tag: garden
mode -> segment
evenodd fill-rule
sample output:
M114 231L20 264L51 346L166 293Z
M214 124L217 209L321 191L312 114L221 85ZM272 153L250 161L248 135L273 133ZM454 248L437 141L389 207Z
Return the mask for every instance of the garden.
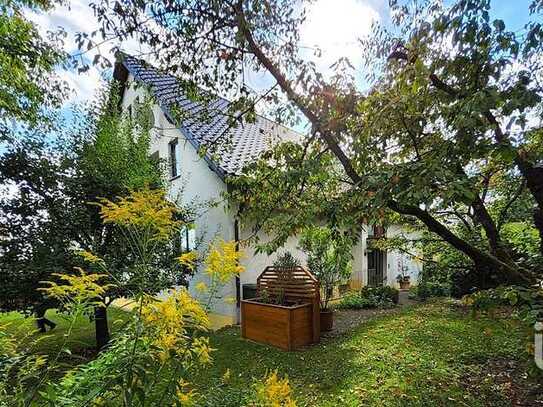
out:
M0 406L245 406L250 407L347 406L535 406L543 404L543 56L543 0L521 0L513 15L499 1L459 0L444 3L394 0L374 11L372 1L330 6L326 0L291 2L281 0L213 1L168 0L83 3L73 0L12 0L0 2ZM347 35L349 47L331 46L319 33ZM395 252L421 265L415 275L400 261L393 265ZM253 297L244 297L241 283L245 276L256 283ZM235 323L214 330L212 319L220 315ZM363 34L354 32L366 15L373 15ZM77 95L94 79L94 95Z
M439 300L402 309L391 315L372 317L342 336L323 340L320 345L293 352L286 352L273 347L243 340L237 327L225 328L209 335L213 362L193 379L192 384L200 397L198 405L217 406L251 405L255 382L270 372L280 372L280 376L288 376L293 397L300 406L369 405L504 405L535 405L542 392L541 383L533 374L530 357L526 350L526 331L522 325L504 313L491 318L486 316L474 319L464 307ZM77 326L76 342L91 349L94 340L92 324L82 319ZM39 343L39 353L54 354L57 350L50 345L59 341L64 331L64 325L60 324L53 336ZM91 356L75 345L73 355L64 356L64 369L86 362ZM128 317L121 311L115 311L112 327L113 333L125 324Z

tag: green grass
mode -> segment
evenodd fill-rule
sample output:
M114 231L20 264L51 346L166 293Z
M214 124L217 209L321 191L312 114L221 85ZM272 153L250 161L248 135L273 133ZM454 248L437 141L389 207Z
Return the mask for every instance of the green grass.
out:
M254 381L262 378L267 372L277 369L281 376L288 375L299 406L358 406L363 405L388 406L511 405L511 389L519 388L515 382L513 386L496 379L503 372L494 370L502 364L493 361L511 362L521 370L513 372L513 381L520 380L530 363L526 350L526 333L521 325L512 318L491 319L486 317L476 319L444 303L440 302L406 308L392 315L377 317L364 323L351 333L338 338L327 340L301 351L287 352L241 339L239 328L230 327L210 335L211 344L216 350L213 354L213 364L190 380L203 399L202 405L228 407L242 405L242 401L251 391ZM84 351L94 346L94 328L86 317L77 322L68 344L74 354L65 360L67 365L80 363L92 356ZM51 313L47 316L59 324L51 335L41 335L34 351L51 355L60 350L67 323L59 315ZM20 337L22 342L33 325L18 314L13 313L0 316L0 324L10 321L9 329ZM113 330L120 329L128 314L111 307L110 320ZM231 371L231 380L225 385L221 379L227 368ZM523 378L522 386L536 386Z
M510 405L507 394L487 381L472 387L463 384L470 375L486 377L484 362L491 360L515 360L526 368L528 361L525 351L526 341L525 333L520 325L511 320L473 319L441 303L408 308L398 314L376 318L362 325L350 335L326 342L303 351L289 353L241 339L237 328L228 328L211 336L212 346L218 349L214 354L214 365L196 379L198 390L208 396L207 405L236 406L254 380L262 377L267 371L277 369L281 375L288 375L300 405L314 406L405 405ZM231 371L231 386L216 385L227 368Z
M0 313L0 325L2 329L18 338L19 347L28 347L31 352L55 357L63 349L69 349L71 354L63 352L61 360L66 367L70 367L88 360L94 356L96 347L94 324L87 316L82 316L74 321L70 336L66 338L70 325L70 321L67 316L52 310L47 310L46 317L58 325L51 332L48 327L47 333L38 333L34 318L26 318L18 312ZM108 307L108 321L110 329L110 333L114 334L117 329L121 329L128 318L128 313L116 307Z

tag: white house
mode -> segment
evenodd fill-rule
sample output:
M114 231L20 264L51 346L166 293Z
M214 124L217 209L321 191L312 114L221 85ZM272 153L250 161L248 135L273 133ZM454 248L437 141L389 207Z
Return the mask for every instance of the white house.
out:
M230 129L225 114L218 114L228 108L228 100L218 98L212 102L211 107L217 114L204 122L186 118L180 127L173 126L172 111L197 112L199 105L187 99L175 77L161 72L143 61L126 55L115 67L114 77L121 83L121 106L126 111L131 111L135 102L146 97L146 92L150 92L156 102L151 109L154 127L150 154L168 160L170 180L170 195L177 198L179 190L183 188L182 198L188 202L195 200L216 200L220 204L209 209L196 220L194 230L184 231L181 242L190 249L198 237L208 241L219 235L225 240L245 240L253 231L241 228L235 212L224 201L222 195L226 190L225 177L234 176L248 163L254 160L277 139L299 139L299 134L259 115L254 122ZM357 245L353 249L353 271L351 281L351 287L385 284L396 286L396 277L402 270L411 275L411 281L416 281L422 266L420 262L407 255L392 251L386 253L368 248L368 243L373 234L373 229L361 226L361 235ZM244 247L245 257L243 264L246 270L239 279L230 283L222 293L223 297L237 297L237 303L230 304L223 302L215 306L215 323L230 324L239 322L239 301L243 284L255 283L259 273L274 261L276 255L255 254L253 247ZM207 154L202 158L198 153L199 147L217 137L227 135L230 139L229 145L221 148L212 155ZM297 249L297 238L291 237L284 247L303 261L306 257ZM198 272L191 280L189 288L193 292L195 284L204 278L203 272ZM388 237L404 232L399 225L386 230ZM411 232L411 238L416 237L416 233Z

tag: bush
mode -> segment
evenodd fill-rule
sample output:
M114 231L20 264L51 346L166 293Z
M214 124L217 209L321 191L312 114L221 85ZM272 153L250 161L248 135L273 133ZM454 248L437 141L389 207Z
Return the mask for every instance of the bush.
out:
M375 300L371 298L362 297L359 292L348 292L341 300L339 304L337 304L336 308L341 309L363 309L376 308L377 304Z
M467 295L462 298L464 305L469 306L474 314L478 312L491 312L495 309L501 306L513 306L516 310L517 316L527 324L532 325L543 318L543 289L539 289L516 286L502 287L504 286L492 289L476 291L475 293Z
M283 252L285 253L280 254L274 262L273 265L274 267L283 268L294 268L300 266L301 266L301 261L299 259L292 255L292 253L288 251Z
M388 308L394 306L398 301L399 292L395 289L387 286L381 287L364 287L358 292L350 292L345 295L337 306L340 309L360 309L383 308Z
M410 292L410 296L421 300L425 300L432 297L447 297L451 295L451 288L450 284L443 282L429 280L431 281L422 280L415 286L411 288Z
M388 301L394 303L392 304L397 304L399 300L399 291L395 288L388 286L384 286L374 287L364 286L360 291L360 295L364 297L372 297L376 298L380 301Z

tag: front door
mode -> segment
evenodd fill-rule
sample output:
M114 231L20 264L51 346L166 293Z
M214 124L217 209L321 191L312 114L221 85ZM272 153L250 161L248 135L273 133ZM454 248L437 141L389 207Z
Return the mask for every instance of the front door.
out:
M385 254L382 250L376 249L368 249L367 253L368 267L368 285L372 287L382 286L385 281L385 276L386 258Z

